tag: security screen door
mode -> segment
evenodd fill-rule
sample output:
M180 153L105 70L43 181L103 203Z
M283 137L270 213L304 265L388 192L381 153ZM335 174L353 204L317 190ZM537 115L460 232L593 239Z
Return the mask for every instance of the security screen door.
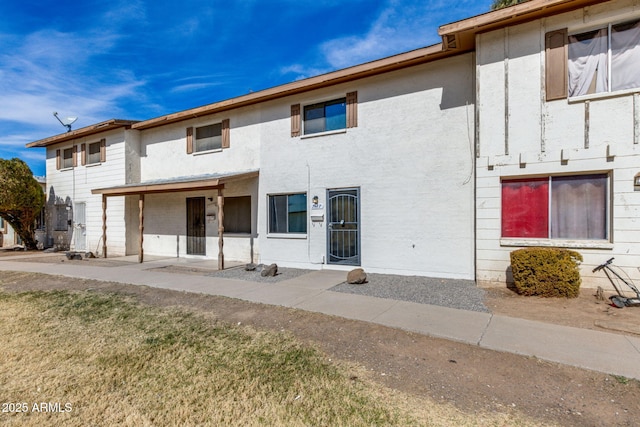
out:
M74 212L74 246L76 251L86 251L86 202L79 202L75 203Z
M198 197L196 198L187 198L187 254L194 255L206 255L205 210L205 197Z
M359 188L350 188L348 189L341 189L329 190L327 199L328 201L328 264L355 265L360 265L359 204Z

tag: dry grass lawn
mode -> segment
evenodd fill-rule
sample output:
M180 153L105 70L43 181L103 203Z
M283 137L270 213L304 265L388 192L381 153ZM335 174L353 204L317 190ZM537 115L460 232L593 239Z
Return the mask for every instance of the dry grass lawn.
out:
M463 414L453 408L389 390L367 379L367 373L357 367L332 362L315 349L303 346L288 335L262 332L236 325L228 325L184 311L143 306L121 296L86 292L34 292L12 293L0 291L0 361L0 424L20 426L61 425L75 426L96 425L153 426L195 425L342 426L431 425L534 425L507 415Z

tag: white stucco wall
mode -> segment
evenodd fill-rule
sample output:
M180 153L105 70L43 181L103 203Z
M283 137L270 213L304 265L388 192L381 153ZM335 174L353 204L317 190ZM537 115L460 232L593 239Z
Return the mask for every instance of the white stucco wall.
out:
M254 170L259 168L260 117L257 107L247 107L216 115L211 115L142 131L140 135L140 142L141 146L140 179L144 182L156 180L219 173L232 173L242 171ZM211 152L187 154L186 149L186 127L194 128L222 122L223 119L230 119L230 148Z
M74 243L74 234L82 230L74 225L66 231L55 231L55 204L64 203L71 207L71 217L77 203L86 203L86 250L102 254L102 196L90 194L93 189L125 184L125 170L126 160L124 139L125 131L120 129L47 147L46 169L47 173L46 200L48 237L53 240L53 244L60 247L70 246L70 250L76 249ZM125 255L125 222L124 199L120 197L108 198L107 232L108 256ZM81 166L79 144L98 142L101 138L106 138L106 163ZM76 168L56 170L56 149L64 150L76 145L78 159Z
M327 190L354 187L360 188L361 218L361 264L367 271L374 272L472 279L474 274L473 251L473 107L474 103L473 56L468 54L441 61L279 100L265 105L262 114L258 224L261 262L308 268L342 268L326 265L327 246L326 211L324 222L309 221L307 236L274 237L267 234L267 202L269 194L306 192L309 207L314 195L327 207ZM358 92L358 127L327 135L290 137L290 106L300 102L301 106L342 97L351 90Z
M569 32L587 30L599 25L640 18L640 7L627 0L596 5L585 9L492 32L478 35L477 40L478 119L477 198L477 280L482 285L504 285L508 277L509 253L527 243L501 240L501 178L605 172L611 175L611 242L567 241L529 241L530 245L560 245L577 250L585 257L581 271L584 287L606 286L608 282L599 274L591 274L592 268L611 257L635 279L640 277L637 268L640 263L640 191L634 191L633 178L640 170L640 150L637 127L640 105L633 94L587 97L578 101L563 99L546 102L544 98L544 66L545 32L567 27Z

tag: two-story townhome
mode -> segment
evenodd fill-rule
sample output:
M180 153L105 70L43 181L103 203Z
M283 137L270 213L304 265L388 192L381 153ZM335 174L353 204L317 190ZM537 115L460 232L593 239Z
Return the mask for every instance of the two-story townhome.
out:
M90 193L93 188L109 185L117 185L139 181L138 133L130 130L133 121L121 120L110 120L84 128L51 137L28 144L28 147L46 147L46 186L45 191L46 233L45 246L63 249L73 248L79 251L98 251L102 247L103 223L102 219L101 196ZM125 255L126 235L131 233L129 222L125 220L125 199L111 200L109 208L111 216L105 223L111 229L110 242L116 254Z
M217 259L221 268L226 260L318 269L364 267L367 271L477 280L480 285L503 285L511 280L509 252L526 246L572 247L584 256L582 271L585 286L596 286L600 279L590 273L592 267L611 257L636 276L639 256L640 156L640 2L636 0L535 0L442 26L439 30L443 43L185 111L138 122L114 120L28 144L47 147L47 184L51 237L53 244L96 250L104 255L143 254ZM92 152L94 161L78 162Z
M305 268L352 268L360 265L369 271L473 279L473 173L474 54L447 53L438 45L185 111L138 122L113 120L28 144L33 147L47 147L47 189L53 244L78 250L92 250L107 256L131 254L179 257L217 258L222 268L225 260L268 263Z
M572 248L585 258L581 268L583 285L595 287L604 279L591 272L592 268L611 257L637 280L640 252L640 2L632 0L594 1L544 1L534 0L508 9L443 26L439 31L445 37L456 38L476 53L476 247L477 281L481 284L503 284L511 280L509 254L520 247L537 246Z

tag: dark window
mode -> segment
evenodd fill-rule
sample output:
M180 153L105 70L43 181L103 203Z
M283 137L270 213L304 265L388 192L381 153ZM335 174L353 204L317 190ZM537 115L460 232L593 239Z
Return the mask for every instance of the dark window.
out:
M216 124L196 128L195 147L195 152L199 152L220 149L222 148L222 126L221 122Z
M334 130L345 129L347 125L346 120L346 98L342 98L336 100L310 105L304 107L304 134L310 134Z
M71 147L63 150L63 156L62 167L65 168L69 168L74 167L74 155L75 147Z
M68 218L69 220L68 208L66 204L59 204L55 206L55 228L54 226L55 231L67 231L68 227Z
M244 196L240 197L224 197L224 229L225 233L251 233L251 196Z
M94 142L96 143L92 143L88 144L87 161L86 159L87 164L93 164L100 163L101 161L101 142Z
M299 194L279 195L269 196L269 233L307 233L307 196L304 192Z

